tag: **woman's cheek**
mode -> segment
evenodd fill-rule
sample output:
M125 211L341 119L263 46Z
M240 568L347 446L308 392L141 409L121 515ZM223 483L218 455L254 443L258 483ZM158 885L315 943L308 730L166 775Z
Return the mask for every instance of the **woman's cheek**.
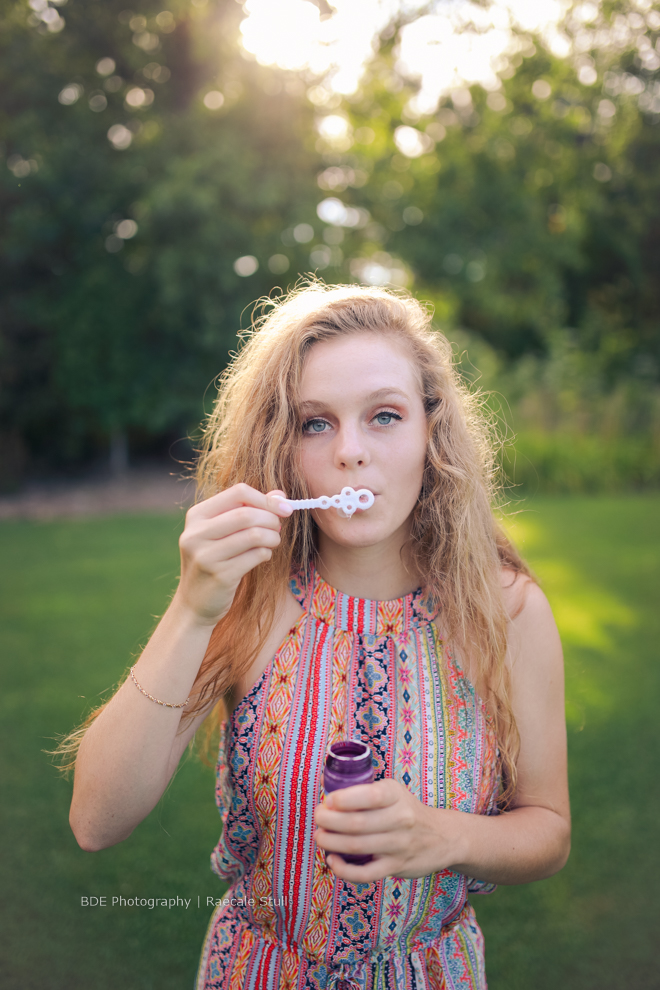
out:
M390 468L390 475L397 475L395 482L399 490L399 497L412 508L416 502L421 490L426 459L426 444L422 445L419 442L419 437L415 434L402 444L397 452L398 456L390 458L392 465L396 464L396 472Z
M301 452L301 467L303 475L312 497L318 497L322 494L335 494L328 492L316 490L322 478L322 468L327 462L328 456L321 448L326 445L317 442L319 438L312 438L304 437Z

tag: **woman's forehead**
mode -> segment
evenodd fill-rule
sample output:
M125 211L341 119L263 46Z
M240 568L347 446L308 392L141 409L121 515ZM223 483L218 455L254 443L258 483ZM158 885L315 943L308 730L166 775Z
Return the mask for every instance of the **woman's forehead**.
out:
M406 346L391 336L366 333L337 337L317 342L308 351L303 368L301 383L301 400L312 399L317 397L310 393L343 391L360 392L366 396L373 394L374 399L385 398L387 392L399 393L407 398L420 393L418 371Z

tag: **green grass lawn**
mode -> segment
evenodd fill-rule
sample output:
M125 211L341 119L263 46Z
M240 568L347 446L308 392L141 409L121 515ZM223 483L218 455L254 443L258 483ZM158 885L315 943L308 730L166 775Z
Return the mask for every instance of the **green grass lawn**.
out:
M163 610L176 579L179 518L151 516L0 525L0 646L3 673L2 710L3 833L2 990L143 990L182 990L191 987L209 913L206 896L219 896L224 888L208 868L208 856L219 835L219 819L212 799L213 773L193 758L184 763L162 802L126 843L92 855L79 850L67 825L71 784L60 779L42 750L51 746L52 736L69 730L103 691L116 682ZM565 871L550 880L474 899L486 940L490 990L649 988L660 986L655 934L660 913L660 873L657 849L659 737L656 714L658 687L660 497L532 499L514 523L514 533L537 573L555 609L566 650L571 788L574 819L573 853ZM191 898L190 908L81 907L81 896Z

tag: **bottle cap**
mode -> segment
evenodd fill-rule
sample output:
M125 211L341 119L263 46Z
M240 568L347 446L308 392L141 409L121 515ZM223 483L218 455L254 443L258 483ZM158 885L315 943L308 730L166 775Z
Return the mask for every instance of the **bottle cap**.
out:
M340 740L329 745L327 753L326 764L332 771L341 774L350 774L368 769L372 765L371 752L370 748L367 744L357 740Z

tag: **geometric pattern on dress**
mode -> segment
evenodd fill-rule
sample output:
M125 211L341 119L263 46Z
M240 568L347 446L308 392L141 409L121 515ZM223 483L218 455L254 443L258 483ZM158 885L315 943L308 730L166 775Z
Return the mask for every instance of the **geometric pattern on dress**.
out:
M304 633L304 624L299 622L290 632L289 636L273 660L267 690L267 699L256 758L252 786L254 807L260 834L258 857L253 871L252 896L258 901L254 908L254 920L264 932L274 936L277 922L275 910L269 902L273 900L272 879L272 864L277 832L277 798L282 750L287 729L287 719L293 694L301 640Z
M283 924L281 937L286 943L299 945L304 938L309 920L315 868L318 864L313 837L315 828L314 812L319 800L331 704L333 655L331 629L315 619L305 623L306 633L288 723L287 734L281 757L280 784L278 794L278 838L271 867L273 871L272 885L277 897L285 899L286 909L282 914Z
M326 863L325 851L315 845L314 850L314 862L310 909L307 927L301 944L305 952L314 958L323 958L328 947L329 921L332 915L336 883L334 875ZM334 742L346 738L348 730L347 713L348 674L350 667L353 646L352 637L345 631L335 629L333 641L334 662L332 669L332 680L330 718L328 736L328 746ZM318 799L320 804L324 796L322 786Z
M234 710L221 742L216 794L224 831L212 856L213 869L232 882L227 897L241 895L243 906L218 908L211 921L200 965L198 990L259 988L263 990L337 990L341 980L359 990L485 990L483 939L467 897L467 889L487 891L494 888L448 870L415 880L391 878L370 885L339 882L325 864L325 855L313 844L313 809L322 797L322 772L328 742L341 738L361 738L372 747L376 777L393 776L426 804L485 814L497 813L498 756L492 719L468 680L442 645L433 619L438 609L419 591L389 603L355 599L332 588L313 569L292 578L291 589L304 611L258 682Z

